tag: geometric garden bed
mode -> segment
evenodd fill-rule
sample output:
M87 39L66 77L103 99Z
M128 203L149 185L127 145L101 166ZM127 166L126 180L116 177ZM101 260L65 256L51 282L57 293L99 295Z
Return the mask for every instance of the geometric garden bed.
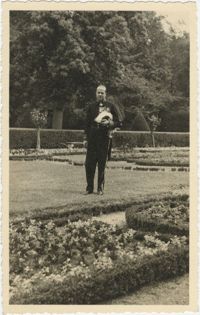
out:
M155 231L163 233L170 233L180 235L189 235L189 198L188 194L182 194L165 198L137 206L129 207L126 211L126 221L129 227L137 229L151 231Z
M62 227L55 225L53 221L47 223L34 220L23 221L10 225L10 304L97 304L115 297L126 294L137 289L143 285L156 280L162 280L188 272L189 261L188 240L187 236L180 236L165 234L160 234L156 232L146 232L130 228L113 226L91 219L86 221L68 222Z

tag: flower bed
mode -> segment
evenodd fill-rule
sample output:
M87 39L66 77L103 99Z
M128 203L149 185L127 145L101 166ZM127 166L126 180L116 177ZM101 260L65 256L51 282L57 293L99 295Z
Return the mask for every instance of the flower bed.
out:
M25 159L39 159L44 158L48 159L48 157L56 156L58 155L60 156L65 155L84 154L85 154L86 150L87 149L82 148L78 148L73 145L69 145L67 148L61 149L42 149L38 150L34 149L14 149L10 150L10 159L13 160L20 159L18 160Z
M189 166L189 151L185 150L181 150L183 149L181 148L178 150L159 150L155 151L151 150L130 150L126 152L117 152L113 153L112 158L112 160L119 161L126 161L129 163L136 163L137 165L158 166Z
M189 198L187 194L183 194L183 195L171 197L172 198L165 198L154 203L150 202L145 205L140 206L136 207L131 207L126 210L126 220L129 227L161 232L164 233L171 233L181 235L189 235Z
M18 225L11 225L10 230L10 304L94 304L124 294L152 281L166 278L186 272L188 268L188 241L186 237L167 236L163 237L157 233L143 233L130 229L111 226L104 223L90 220L84 222L80 221L72 223L70 222L60 229L52 222L46 224L32 220L29 225L25 221Z
M169 166L178 167L180 166L185 167L189 167L189 163L188 158L181 158L183 159L175 158L166 158L164 159L157 158L153 159L146 159L144 160L140 159L136 160L127 159L127 163L128 161L129 163L134 161L137 165L155 166Z

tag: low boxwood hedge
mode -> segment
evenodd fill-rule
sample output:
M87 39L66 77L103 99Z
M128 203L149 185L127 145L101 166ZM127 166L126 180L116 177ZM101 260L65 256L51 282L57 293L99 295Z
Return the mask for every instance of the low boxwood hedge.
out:
M18 213L16 212L10 212L10 223L17 224L25 220L29 222L32 219L44 221L54 220L54 223L61 225L65 224L68 220L72 221L83 220L87 219L92 216L98 216L102 214L106 214L119 211L124 211L128 208L133 206L135 210L136 209L141 206L149 205L151 201L152 204L161 199L176 198L173 194L168 192L169 193L163 193L159 195L156 194L154 195L151 194L134 198L130 198L125 200L115 201L117 200L105 201L99 201L92 204L86 204L70 205L55 207L49 207L42 209L34 209L34 211L26 211Z
M173 196L166 198L160 199L155 203L150 202L145 205L140 205L137 207L131 207L126 210L126 222L129 227L149 231L156 231L162 233L166 233L180 235L185 235L189 236L189 198L187 194L182 194L184 195Z
M132 160L130 159L126 161L129 163L134 162L137 164L135 165L150 166L164 166L181 167L189 167L189 161L174 160L169 161L163 160L154 160L156 161L150 160Z
M69 142L83 142L84 134L83 130L61 130L45 129L41 129L41 147L45 149L46 148L60 148L65 147L65 144ZM128 131L120 131L114 133L113 138L113 147L118 148L126 148L152 146L152 141L150 133L146 132ZM37 136L36 129L26 128L10 128L10 149L18 149L22 148L27 149L36 147L36 142ZM155 132L155 138L156 146L163 147L175 146L182 147L189 147L189 133L161 132Z
M10 304L95 304L125 294L153 281L166 279L187 272L189 263L188 250L188 241L187 237L167 236L163 237L157 233L144 233L124 227L120 228L96 221L90 220L86 222L79 221L75 223L68 222L64 227L58 229L52 221L47 224L32 220L30 224L23 222L17 227L11 224L10 229L10 300Z
M76 281L73 277L70 281L64 278L56 280L56 278L48 279L39 279L32 287L31 292L23 288L19 289L10 297L10 304L78 304L97 304L107 300L121 296L134 291L144 285L152 282L153 281L159 281L182 275L189 270L189 251L187 246L180 249L172 248L166 252L161 252L153 256L147 256L131 264L130 261L126 261L126 260L116 263L113 269L105 269L103 272L94 274L88 279L84 279L80 276L76 276Z

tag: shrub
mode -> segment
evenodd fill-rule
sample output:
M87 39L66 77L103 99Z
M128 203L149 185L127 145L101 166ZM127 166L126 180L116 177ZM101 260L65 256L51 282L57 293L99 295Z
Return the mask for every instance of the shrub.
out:
M113 142L113 147L121 148L144 147L148 146L152 146L152 141L151 134L148 132L140 132L121 131L114 133ZM154 134L156 146L161 147L168 147L173 146L184 147L188 147L189 145L189 133L185 133L165 132L154 132Z
M149 204L149 202L156 202L162 198L171 198L173 193L163 193L159 195L155 194L156 195L152 195L141 196L124 200L116 201L99 201L94 203L90 205L78 205L54 207L50 207L46 208L41 211L41 209L35 209L35 211L23 212L22 211L20 216L19 213L14 212L10 213L10 223L16 225L23 221L25 216L27 220L33 219L34 220L48 221L53 220L55 221L53 222L59 225L64 225L68 220L73 221L84 220L92 216L98 216L103 213L105 214L119 211L123 211L127 208L131 206L138 207L142 205Z
M65 147L66 142L82 142L83 140L84 132L81 130L65 130L41 129L41 148L60 148ZM124 131L114 132L113 139L113 147L125 149L126 148L141 147L152 146L152 141L150 132ZM36 129L10 128L10 149L28 149L36 147L37 135ZM156 145L161 147L174 146L185 147L189 146L189 133L168 133L156 132L154 133Z
M189 235L189 224L188 226L189 218L189 206L188 195L183 195L167 199L164 199L157 202L151 203L135 208L131 207L126 210L126 220L129 227L135 228L139 228L143 230L153 231L157 231L163 233L169 233L181 235Z
M65 147L66 142L76 142L83 141L83 131L69 130L61 130L45 129L41 129L40 133L41 141L41 148L45 149L52 148L60 148ZM36 129L34 129L10 128L10 149L28 149L35 148L36 146L37 137L37 133Z
M189 167L189 162L188 158L174 159L173 158L169 159L161 159L157 158L159 159L149 159L141 160L143 159L134 160L128 159L127 162L133 162L133 161L138 165L155 166L170 166L177 167L181 166L185 167Z
M140 111L138 111L136 116L133 122L132 126L132 130L137 131L150 131L150 128L142 112Z
M151 166L149 165L155 166L153 165L162 166L189 166L189 150L187 151L180 148L175 150L172 148L165 149L164 148L160 149L156 149L154 150L146 149L132 149L128 150L125 152L121 151L115 152L112 155L112 159L117 161L118 160L124 160L131 163L135 163L139 165L146 165Z
M10 149L24 149L35 148L37 143L37 131L36 129L14 128L10 128L10 137L9 142L10 140L9 146L10 144Z
M135 230L110 226L104 223L93 221L69 223L62 229L57 229L52 221L46 225L32 220L31 224L24 222L17 229L11 225L10 242L11 293L10 298L10 304L95 304L110 298L125 294L136 289L145 283L182 274L188 270L188 242L186 237L171 237L161 240L159 234L145 233L139 237Z

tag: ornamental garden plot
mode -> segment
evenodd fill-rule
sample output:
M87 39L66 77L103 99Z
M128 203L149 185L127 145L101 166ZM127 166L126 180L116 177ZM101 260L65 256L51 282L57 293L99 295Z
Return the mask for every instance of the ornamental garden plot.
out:
M112 156L112 160L119 161L126 161L130 163L134 163L138 165L159 166L183 166L188 167L189 165L189 150L179 148L175 150L171 148L166 149L154 149L156 150L148 149L134 150L134 149L124 152L122 151L114 152Z
M162 235L156 232L144 232L124 227L112 226L92 219L87 221L68 222L62 227L56 226L53 221L46 224L35 220L28 220L11 224L10 229L10 304L96 304L114 297L126 294L151 281L165 279L188 272L188 238L184 236Z
M183 194L164 198L153 202L152 201L136 207L131 207L126 210L126 220L129 227L145 230L157 231L163 233L171 233L179 235L189 235L189 198L188 194Z

